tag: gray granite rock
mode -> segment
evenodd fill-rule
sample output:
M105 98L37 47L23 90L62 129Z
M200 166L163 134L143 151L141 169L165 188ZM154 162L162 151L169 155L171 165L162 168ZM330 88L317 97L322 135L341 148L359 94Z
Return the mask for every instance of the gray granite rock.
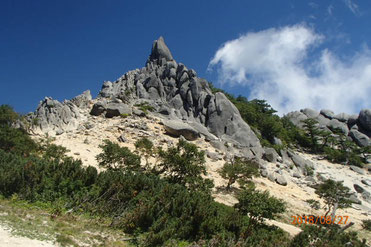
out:
M276 182L279 184L283 186L286 186L287 185L287 181L283 175L278 175L280 174L276 175Z
M171 135L178 137L181 135L185 137L187 140L192 141L197 139L200 135L196 130L186 123L183 122L179 120L165 120L163 122L166 132L170 134Z
M371 144L370 138L366 135L362 133L357 130L352 129L349 134L353 141L357 143L357 145L361 146L362 147L370 146Z
M371 133L371 109L362 109L360 112L358 120L361 125L366 131L370 131Z
M349 165L349 168L359 174L364 175L365 175L365 171L363 169L356 166L351 165L350 167Z
M320 112L320 114L324 116L329 119L333 119L335 115L333 111L326 109L322 109Z
M274 148L264 148L265 153L264 153L263 157L268 161L274 163L278 162L277 161L278 156L279 156Z

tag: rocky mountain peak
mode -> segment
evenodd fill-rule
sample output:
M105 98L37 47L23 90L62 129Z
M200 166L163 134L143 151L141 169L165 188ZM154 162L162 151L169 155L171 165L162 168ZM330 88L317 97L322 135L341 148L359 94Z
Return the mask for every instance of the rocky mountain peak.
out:
M220 147L224 147L227 142L236 147L249 149L255 147L262 149L259 140L250 127L242 118L238 110L222 92L213 93L205 79L199 78L194 70L187 68L184 64L175 62L162 37L153 42L151 53L145 67L128 72L113 82L109 81L104 82L97 98L93 100L94 105L87 106L87 102L91 102L91 98L85 93L73 100L61 103L59 107L50 109L45 103L39 106L33 117L41 119L40 127L43 132L52 130L60 132L71 130L63 128L67 126L81 128L74 123L70 124L86 113L77 114L86 110L87 114L109 118L125 115L130 115L140 108L139 106L144 104L152 110L153 114L157 115L163 119L169 134L179 133L184 137L193 139L198 136L202 136ZM247 151L246 155L251 156L254 151ZM62 125L56 124L59 120L66 124Z
M165 42L163 37L161 35L158 39L153 42L151 53L147 62L147 63L151 61L153 62L157 61L158 62L163 62L170 61L174 60L170 51ZM164 59L164 61L161 60Z

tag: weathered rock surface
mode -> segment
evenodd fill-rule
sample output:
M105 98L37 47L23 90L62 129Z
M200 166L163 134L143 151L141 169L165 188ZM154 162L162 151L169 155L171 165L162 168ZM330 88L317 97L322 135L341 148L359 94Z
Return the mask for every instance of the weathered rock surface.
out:
M356 166L351 165L351 166L348 167L355 172L357 172L359 174L364 175L365 173L365 171L363 169Z
M320 113L315 110L308 108L304 108L306 109L302 109L301 112L305 114L308 118L316 118L319 114Z
M370 131L371 133L371 109L362 109L360 112L358 120L361 125L366 131Z
M195 123L192 127L211 140L217 138L233 143L239 147L261 147L258 139L247 123L242 119L240 114L236 107L230 102L224 94L220 92L213 94L207 81L198 77L195 71L174 60L162 37L154 42L151 53L144 68L130 71L114 82L105 82L103 85L98 97L98 101L118 99L125 103L133 105L145 103L154 109L154 112L160 113L165 119L180 120L190 123ZM108 106L95 105L92 110L93 115L103 114L101 109Z
M191 141L195 140L199 137L199 133L196 130L186 123L183 122L179 120L166 120L168 121L163 121L163 122L165 129L169 134L177 137L182 136L188 140Z
M326 109L322 109L320 112L320 114L324 116L329 119L330 119L334 118L335 114L333 111Z
M132 114L132 110L128 105L121 103L109 103L106 108L106 113L105 117L110 118L117 116L124 115Z
M286 115L291 122L296 126L300 128L303 128L304 125L302 121L307 119L308 118L304 113L296 111L292 112L291 112Z
M79 126L80 122L87 118L80 112L89 106L91 98L90 91L85 91L84 93L78 96L71 100L66 100L61 103L57 100L54 100L50 97L45 97L45 99L40 102L35 112L28 115L27 118L32 124L34 129L38 129L46 133L50 131L54 131L54 133L59 135L67 131L75 129Z
M371 145L371 109L362 109L359 115L351 115L344 113L335 114L333 111L324 109L319 112L309 108L306 108L299 111L290 112L286 116L293 124L300 128L304 128L304 125L302 121L308 118L312 118L318 121L318 125L322 130L330 132L337 134L337 130L339 130L344 134L349 137L349 139L354 141L357 145L363 147Z
M287 184L287 181L283 175L277 174L276 177L276 182L281 185L284 186L288 185Z
M270 162L275 163L277 162L277 159L279 156L275 149L273 148L265 148L264 150L265 152L263 156L266 160Z
M359 146L364 147L371 145L370 141L370 137L369 139L368 136L362 133L357 130L352 129L349 134L350 136Z
M349 131L348 126L344 123L343 123L336 119L331 119L327 126L327 127L333 131L335 131L339 130L346 135L348 135Z

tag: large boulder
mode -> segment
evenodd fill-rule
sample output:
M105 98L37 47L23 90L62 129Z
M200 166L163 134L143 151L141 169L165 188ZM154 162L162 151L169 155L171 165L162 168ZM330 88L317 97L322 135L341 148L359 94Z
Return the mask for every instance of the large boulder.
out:
M357 145L362 146L360 147L365 147L371 145L370 138L366 135L362 133L357 130L352 129L349 134L353 141L357 143Z
M279 156L275 149L273 148L264 148L265 152L263 156L266 160L270 162L275 163L277 162L277 159Z
M303 113L309 118L316 118L319 114L319 112L313 109L308 108L304 108L306 109L299 110Z
M320 114L329 119L333 119L335 115L336 114L332 111L327 109L322 109L320 112Z
M182 136L188 140L191 141L196 140L200 135L196 130L186 123L183 122L179 120L164 120L163 122L166 132L171 135L177 137Z
M132 108L127 105L123 103L109 103L106 108L106 112L105 117L107 118L111 118L117 116L132 114Z
M367 131L371 132L371 109L362 109L360 112L359 117L358 119L361 126Z
M206 124L210 131L217 136L221 136L225 135L230 137L234 140L238 142L243 146L252 147L256 146L260 146L259 140L246 122L242 119L238 110L227 98L224 94L218 92L210 99L208 111L208 120Z
M347 122L350 116L349 114L344 113L340 113L336 115L332 118L339 120L341 122Z
M287 181L283 175L277 174L276 175L276 179L275 179L277 183L283 186L286 186L287 185Z
M341 122L340 121L336 119L332 119L332 121L331 119L327 125L327 127L333 131L339 130L346 135L348 135L349 131L348 127L345 123Z
M293 154L291 158L292 158L292 160L296 166L302 173L303 175L307 175L307 173L308 169L313 168L314 168L314 166L312 162L307 160L296 154Z
M303 113L298 111L294 111L287 114L286 117L296 126L300 128L303 128L304 124L302 121L307 119L309 117Z
M90 112L90 114L94 116L98 116L105 112L106 110L106 103L104 101L100 101L96 103L95 103L92 108Z

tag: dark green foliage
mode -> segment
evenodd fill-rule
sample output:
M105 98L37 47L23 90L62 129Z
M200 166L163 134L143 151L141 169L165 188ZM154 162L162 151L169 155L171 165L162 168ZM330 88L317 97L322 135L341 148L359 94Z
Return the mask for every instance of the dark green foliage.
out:
M65 147L49 143L47 143L42 145L41 144L41 149L43 158L49 161L58 160L62 160L66 158L67 158L66 154L68 151Z
M0 149L2 149L6 151L16 153L21 155L26 156L30 155L30 153L37 151L37 146L35 142L31 139L25 130L21 129L17 129L7 126L1 126L0 129Z
M294 237L291 243L290 247L299 247L297 246L304 247L331 247L348 246L348 243L355 247L365 247L365 245L357 239L357 232L344 232L339 230L337 226L327 227L326 228L313 225L304 224L303 231Z
M12 107L8 105L1 105L0 108L0 125L2 126L6 125L9 126L14 123L20 118L18 114L14 111Z
M245 189L240 192L237 197L238 202L235 207L241 214L245 215L249 215L250 218L253 224L262 223L264 218L269 219L273 219L279 214L285 212L285 206L284 202L275 198L270 196L268 191L261 192L256 190L253 188L248 188L250 189Z
M363 219L362 224L363 229L370 231L371 231L371 220L364 220Z
M18 155L0 150L0 191L4 196L8 197L15 193L24 199L32 201L53 201L59 198L68 198L73 197L81 192L89 186L94 183L97 176L97 171L93 168L82 168L81 161L75 161L71 158L67 158L62 161L56 160L52 161L38 158L34 156L25 158Z
M320 129L318 126L318 121L314 119L310 118L309 118L302 121L304 124L304 128L308 137L310 145L310 148L312 152L317 153L320 149L320 138L324 135L324 131L320 130Z
M342 163L350 165L353 165L361 167L363 166L363 162L361 158L361 154L366 150L357 146L353 141L349 140L345 134L339 130L335 132L338 136L332 140L331 143L333 145L324 147L324 151L326 155L327 159L333 162Z
M240 183L241 185L248 182L253 176L259 176L259 166L257 162L251 160L247 160L237 157L230 162L225 163L224 165L218 172L221 177L228 180L228 183L226 187L228 190L236 181Z
M308 199L310 200L306 200L306 201L312 209L319 210L320 208L320 202L316 200L312 199Z
M206 175L205 159L205 155L203 151L199 151L197 146L186 141L180 140L176 147L170 147L165 151L161 149L159 151L159 157L161 161L159 165L159 173L164 175L173 183L178 183L186 186L192 189L196 189L203 188L205 182L201 175ZM209 181L206 182L210 185ZM206 188L210 186L207 185Z
M141 154L144 155L144 156L146 160L146 165L148 169L149 164L148 163L148 159L154 152L153 142L149 140L150 139L144 137L136 141L135 146L136 150Z
M24 156L28 156L33 152L37 151L37 146L35 142L31 139L25 130L21 129L12 128L11 125L13 124L20 118L18 114L14 112L10 106L6 105L1 105L0 108L0 149L10 152L16 153Z
M104 168L117 170L122 168L132 170L140 170L140 157L134 154L126 147L120 147L119 145L108 140L104 140L104 144L99 146L103 151L102 153L96 156L97 162L98 160L100 166Z
M332 216L334 217L337 209L339 208L343 208L350 207L351 203L349 199L350 195L351 195L350 190L349 188L344 186L342 183L343 182L339 182L329 179L323 182L324 183L319 184L315 191L316 194L325 201L326 207L326 212L325 216L327 216L330 211L332 210Z

